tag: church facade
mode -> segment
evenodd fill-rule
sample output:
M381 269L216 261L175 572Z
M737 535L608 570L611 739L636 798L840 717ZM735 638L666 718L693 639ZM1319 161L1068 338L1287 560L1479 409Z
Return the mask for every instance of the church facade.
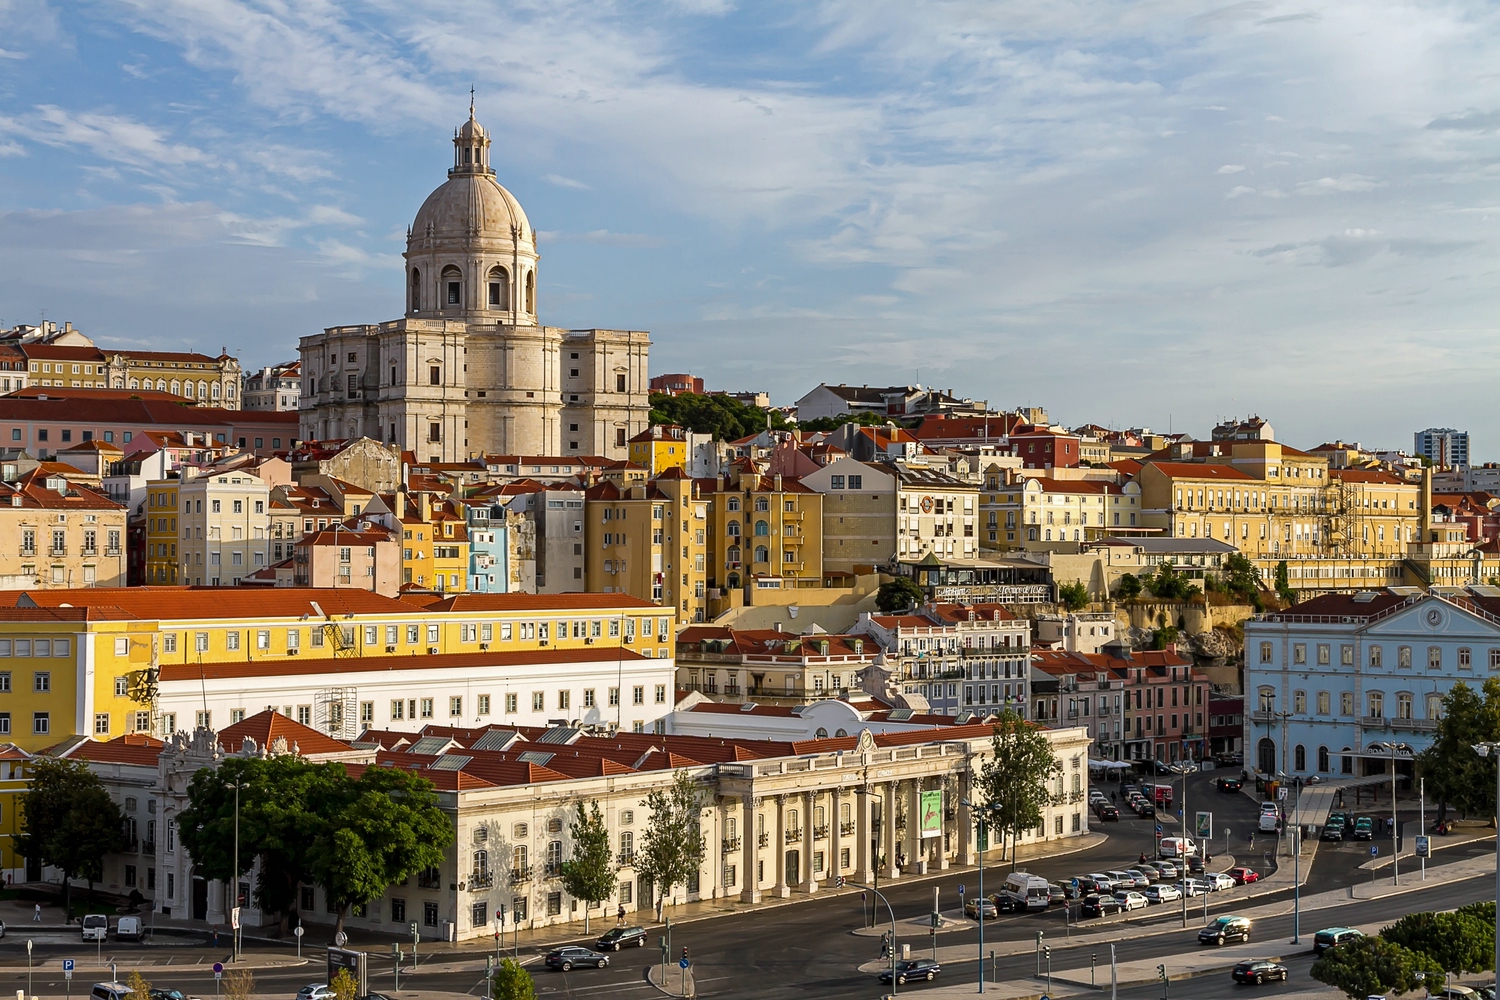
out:
M469 119L454 135L454 163L445 182L424 201L407 236L404 318L376 324L331 327L300 340L302 383L300 432L304 439L329 440L366 436L410 450L422 461L459 461L476 455L599 456L625 460L629 438L648 427L649 335L644 331L593 329L571 330L541 325L537 315L537 237L516 198L497 182L489 164L490 138L471 111Z

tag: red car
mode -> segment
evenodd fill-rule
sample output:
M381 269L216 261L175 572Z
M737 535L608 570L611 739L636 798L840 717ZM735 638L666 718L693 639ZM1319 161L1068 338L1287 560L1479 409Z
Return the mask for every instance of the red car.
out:
M1228 869L1226 873L1232 878L1237 885L1244 885L1258 881L1260 877L1257 872L1246 867L1236 867Z

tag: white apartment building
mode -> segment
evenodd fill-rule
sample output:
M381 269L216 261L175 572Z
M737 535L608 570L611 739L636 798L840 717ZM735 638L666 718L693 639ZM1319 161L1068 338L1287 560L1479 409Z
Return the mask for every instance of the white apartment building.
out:
M187 470L179 488L181 581L198 585L237 585L241 578L266 566L268 557L270 490L264 481L247 472L239 471L198 476Z
M953 716L1009 708L1025 717L1030 669L1030 631L1027 621L1016 619L1000 604L929 604L909 615L862 614L850 634L869 635L885 650L888 668L896 672L904 694L925 697L932 714Z

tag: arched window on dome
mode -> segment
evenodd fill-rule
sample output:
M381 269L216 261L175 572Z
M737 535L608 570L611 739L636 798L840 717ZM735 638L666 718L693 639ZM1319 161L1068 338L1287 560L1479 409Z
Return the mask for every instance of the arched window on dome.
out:
M451 265L442 269L440 284L444 296L443 301L445 307L452 307L463 308L463 292L461 271L456 267Z
M421 278L419 269L413 268L411 272L410 285L410 308L413 312L421 310Z
M526 277L526 313L534 315L536 311L535 298L535 278L534 271L528 271Z
M491 269L488 278L488 298L489 306L493 309L508 310L510 306L510 288L509 275L505 268L497 266Z

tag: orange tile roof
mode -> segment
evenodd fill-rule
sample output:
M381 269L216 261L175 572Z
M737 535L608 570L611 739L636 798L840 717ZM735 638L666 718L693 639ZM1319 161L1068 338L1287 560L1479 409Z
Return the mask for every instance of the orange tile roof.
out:
M645 600L624 594L579 593L557 594L491 593L465 593L448 596L428 606L433 611L479 612L596 610L622 608L633 608L669 614L674 610L659 606Z
M1147 463L1165 475L1175 478L1213 480L1253 481L1254 477L1240 470L1227 465L1204 463L1170 462L1150 460Z
M78 744L66 753L69 758L80 758L95 762L147 766L155 767L164 742L145 734L127 734L105 742L88 739Z
M17 607L58 608L65 604L78 608L116 608L139 620L194 618L254 618L320 616L311 604L316 601L325 615L364 614L410 614L410 605L364 590L336 588L266 588L140 586L119 588L91 588L67 590L26 590L17 601Z
M268 709L225 728L218 733L220 745L226 753L239 753L245 738L254 739L259 747L266 748L279 738L284 738L289 751L295 746L302 756L347 753L352 749L348 744L329 737L282 714Z

